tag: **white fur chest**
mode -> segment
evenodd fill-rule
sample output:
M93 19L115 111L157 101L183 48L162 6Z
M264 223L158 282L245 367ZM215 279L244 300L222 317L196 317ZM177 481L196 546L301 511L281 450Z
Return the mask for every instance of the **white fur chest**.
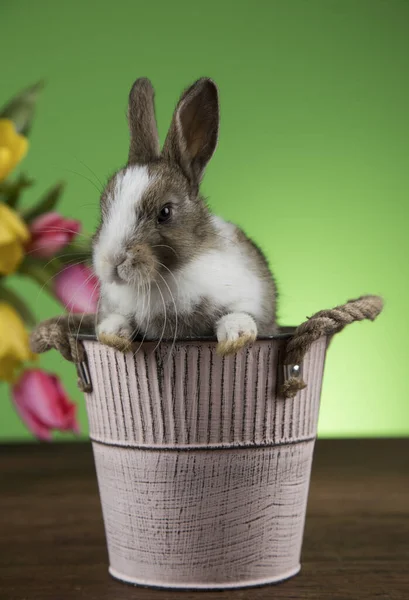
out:
M141 328L148 330L152 320L161 316L177 313L181 317L190 313L205 299L216 307L224 309L228 312L246 312L252 314L257 320L262 314L262 282L256 272L246 252L237 241L235 226L215 217L214 221L219 231L223 231L223 242L220 248L206 251L195 258L184 267L175 273L166 273L148 286L137 290L129 287L113 283L104 285L102 291L103 296L107 301L107 307L111 311L134 319Z

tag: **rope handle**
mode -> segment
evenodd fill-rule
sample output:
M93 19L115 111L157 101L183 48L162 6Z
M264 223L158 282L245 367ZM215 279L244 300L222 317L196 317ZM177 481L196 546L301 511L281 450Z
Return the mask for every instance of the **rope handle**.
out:
M77 382L79 388L85 392L92 392L92 386L88 369L86 354L82 343L78 338L78 334L83 331L87 332L94 326L95 322L96 316L92 314L77 314L75 315L63 315L49 319L40 323L35 327L30 336L30 345L31 349L34 353L39 354L46 352L51 349L57 349L66 360L74 363L76 368L78 377Z
M301 390L305 388L306 384L302 377L302 362L305 355L313 343L323 336L331 336L339 332L351 323L368 319L372 321L379 315L383 308L383 299L377 296L367 295L353 300L349 300L346 304L338 306L332 309L319 311L298 327L286 347L285 356L283 363L284 373L284 382L281 388L281 395L285 398L293 398Z

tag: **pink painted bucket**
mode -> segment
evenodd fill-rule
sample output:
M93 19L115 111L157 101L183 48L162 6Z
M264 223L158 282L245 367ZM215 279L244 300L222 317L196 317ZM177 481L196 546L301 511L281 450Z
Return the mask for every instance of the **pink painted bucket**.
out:
M122 354L91 339L83 339L92 391L85 395L106 533L111 576L128 583L167 588L223 589L262 585L287 579L299 572L301 550L327 340L325 336L314 342L303 360L303 374L309 385L292 399L279 397L283 368L282 359L288 334L259 340L234 356L222 357L217 354L215 341L199 340L142 344L136 353Z

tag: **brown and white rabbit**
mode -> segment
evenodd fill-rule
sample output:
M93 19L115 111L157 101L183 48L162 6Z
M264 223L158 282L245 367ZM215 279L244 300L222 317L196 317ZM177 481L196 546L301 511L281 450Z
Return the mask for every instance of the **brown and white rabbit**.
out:
M253 242L236 226L212 214L199 192L199 185L206 166L216 149L219 126L219 108L217 87L211 79L201 78L183 93L176 108L164 146L160 149L154 109L154 90L149 80L141 78L134 83L129 96L128 118L130 133L130 147L127 165L110 179L101 197L101 222L93 241L93 265L100 282L101 297L97 333L100 342L125 351L136 334L149 339L216 335L220 353L234 352L260 335L269 335L275 332L275 285L265 257Z
M183 93L178 103L162 152L160 148L154 110L154 90L149 80L142 78L135 82L130 92L128 114L130 141L128 164L110 179L101 197L101 221L93 240L93 265L100 282L100 302L96 328L99 341L126 352L135 336L148 340L217 335L219 353L233 353L260 335L272 335L275 331L276 289L266 259L254 243L236 226L212 214L198 190L205 168L217 146L219 122L218 90L214 82L206 78L200 79ZM48 321L38 326L31 336L32 349L40 352L54 344L68 359L73 358L67 335L95 323L95 315L77 315Z

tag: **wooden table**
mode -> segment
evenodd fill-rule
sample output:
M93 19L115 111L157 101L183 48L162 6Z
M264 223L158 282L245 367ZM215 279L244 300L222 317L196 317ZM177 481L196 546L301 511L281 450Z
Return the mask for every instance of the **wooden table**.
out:
M90 444L21 445L0 447L0 600L130 600L198 600L282 600L409 599L409 440L319 440L316 446L304 542L301 573L293 579L275 586L226 592L171 592L132 587L112 580L107 572L107 558L97 486Z

